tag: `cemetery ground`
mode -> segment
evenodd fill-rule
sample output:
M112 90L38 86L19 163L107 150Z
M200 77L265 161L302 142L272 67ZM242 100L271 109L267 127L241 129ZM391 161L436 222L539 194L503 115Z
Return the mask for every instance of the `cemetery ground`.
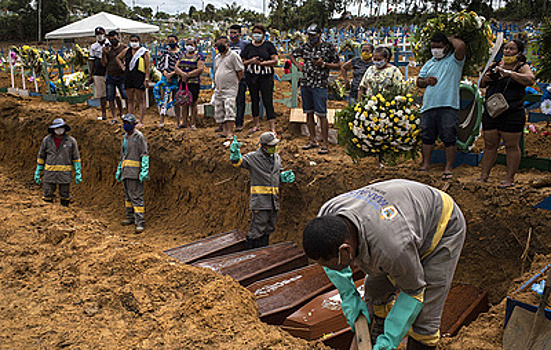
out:
M145 184L146 232L137 236L131 228L120 226L124 208L123 189L114 177L120 150L122 127L97 120L99 110L82 104L50 103L35 97L27 98L2 93L0 100L0 249L3 257L0 266L0 348L75 349L97 348L102 349L323 349L322 343L308 343L258 319L254 296L230 278L220 276L209 270L183 265L167 257L163 250L233 229L247 230L250 212L248 208L248 173L229 164L229 150L216 135L212 120L201 117L198 130L175 130L172 117L163 131L157 128L158 116L154 109L148 110L146 124L142 130L149 142L151 158L151 180ZM492 308L453 338L442 340L441 349L501 349L504 315L504 297L551 260L551 212L532 207L551 194L551 174L537 170L521 169L515 189L497 190L496 186L504 175L505 167L497 164L488 184L478 184L479 168L462 165L455 169L453 181L441 181L443 165L434 165L429 173L416 172L418 159L380 168L375 158L365 158L354 164L339 146L332 145L330 154L323 156L300 149L307 141L297 126L287 122L289 108L277 104L278 135L282 140L279 150L285 168L295 171L297 182L281 186L282 207L278 225L270 243L292 241L301 245L301 232L306 222L314 216L325 201L341 193L381 180L403 178L419 181L447 191L463 209L468 225L467 237L454 281L470 283L488 292ZM72 187L74 201L69 209L41 201L42 189L32 181L38 149L51 121L61 116L72 128L70 134L77 139L81 151L84 183ZM527 137L527 154L549 158L551 136L529 133ZM237 134L244 153L257 149L258 134L248 136L249 116L244 131ZM289 83L276 81L276 99L290 91ZM551 131L543 122L536 127L542 131ZM475 150L483 150L481 137L475 145ZM339 108L345 102L331 102L330 107Z

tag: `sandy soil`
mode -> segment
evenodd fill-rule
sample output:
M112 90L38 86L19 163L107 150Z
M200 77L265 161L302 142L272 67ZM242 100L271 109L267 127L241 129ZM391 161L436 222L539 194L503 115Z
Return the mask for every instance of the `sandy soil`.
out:
M248 227L248 174L228 164L229 150L216 135L212 121L201 119L198 131L176 130L172 119L164 130L156 129L157 117L153 110L148 111L146 125L142 130L150 145L151 177L145 191L147 226L144 235L135 235L131 229L119 226L124 207L123 187L114 180L122 133L120 126L98 121L99 111L85 106L0 95L0 202L0 249L6 258L0 264L0 342L2 348L96 348L283 349L321 348L319 344L308 344L258 320L253 296L231 279L218 276L206 270L179 265L164 256L162 250L232 229ZM448 183L441 181L442 165L434 165L429 173L418 173L416 161L406 161L394 167L379 168L375 159L367 158L354 164L338 146L333 146L329 155L323 156L299 149L308 140L300 135L298 126L287 124L288 109L277 104L278 134L283 140L279 149L285 167L296 171L296 183L282 186L282 211L272 242L293 241L300 245L303 224L315 215L324 202L338 194L384 179L407 178L444 189L460 204L468 223L468 236L455 278L462 282L472 283L488 291L493 308L455 338L443 341L443 349L499 349L504 313L503 299L518 283L522 270L532 272L531 265L537 254L551 254L551 212L534 209L534 205L551 194L551 186L533 187L549 179L549 173L532 170L520 170L516 189L498 190L496 186L504 175L505 167L497 165L488 184L477 183L479 169L467 166L456 167L454 179ZM64 117L81 149L84 183L73 187L74 203L69 210L40 201L42 189L32 181L38 149L50 123L55 117ZM551 148L550 136L532 143L532 133L527 135L527 151L538 154ZM244 152L255 150L259 134L251 135L238 133ZM532 231L526 262L521 260L530 227ZM277 83L276 88L289 92L288 83Z

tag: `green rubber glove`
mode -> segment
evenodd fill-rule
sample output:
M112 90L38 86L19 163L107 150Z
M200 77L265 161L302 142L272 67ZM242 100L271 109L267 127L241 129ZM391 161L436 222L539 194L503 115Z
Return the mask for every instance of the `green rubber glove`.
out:
M396 349L406 334L417 317L423 306L423 303L405 293L401 292L386 319L384 325L384 333L378 337L373 347L373 350L389 350Z
M41 173L45 166L42 164L37 164L37 167L34 176L34 180L39 186L42 182L41 177Z
M281 180L281 182L286 183L291 183L295 181L295 175L292 170L288 170L288 171L281 172L280 176Z
M364 313L369 323L370 321L367 305L361 298L357 290L352 277L353 275L351 268L348 267L340 271L333 270L323 267L328 277L338 290L341 298L341 307L344 315L348 323L355 333L355 328L354 324L360 313Z
M141 162L141 170L139 176L139 180L140 182L144 182L145 180L149 180L149 157L147 156L143 156Z
M241 159L241 155L240 148L242 145L243 144L237 141L237 137L238 136L234 135L234 139L230 146L230 160L236 162L237 162Z
M81 183L82 181L81 166L81 162L73 162L73 164L75 171L75 182L77 185Z
M122 180L122 169L121 162L119 162L116 173L115 177L116 177L117 182L121 182Z

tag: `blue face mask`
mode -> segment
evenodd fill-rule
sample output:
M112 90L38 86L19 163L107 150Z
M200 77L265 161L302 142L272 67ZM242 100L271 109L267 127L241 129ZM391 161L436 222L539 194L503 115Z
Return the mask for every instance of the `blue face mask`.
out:
M134 129L134 125L133 124L129 124L125 123L123 125L123 129L127 132L129 132L133 130Z

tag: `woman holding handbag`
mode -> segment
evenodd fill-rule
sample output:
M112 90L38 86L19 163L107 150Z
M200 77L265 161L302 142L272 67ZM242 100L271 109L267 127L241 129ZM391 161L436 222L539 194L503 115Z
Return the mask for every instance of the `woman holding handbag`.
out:
M174 103L181 103L182 107L180 110L183 115L183 123L181 123L182 115L177 115L177 129L188 127L188 114L190 118L190 129L195 131L197 118L197 105L200 89L200 76L203 72L205 68L204 57L197 52L197 41L193 38L186 40L185 52L181 57L175 68L175 72L180 78L180 89L177 93Z
M524 50L524 44L521 40L513 39L505 45L503 51L503 61L490 69L482 78L480 87L487 87L486 96L486 106L482 119L485 147L481 164L481 176L478 181L487 182L491 169L496 161L498 148L502 139L505 145L507 156L507 173L505 178L497 187L501 189L514 187L515 176L521 160L521 153L519 144L526 120L525 111L523 101L526 86L532 86L535 82L535 77L523 54Z

